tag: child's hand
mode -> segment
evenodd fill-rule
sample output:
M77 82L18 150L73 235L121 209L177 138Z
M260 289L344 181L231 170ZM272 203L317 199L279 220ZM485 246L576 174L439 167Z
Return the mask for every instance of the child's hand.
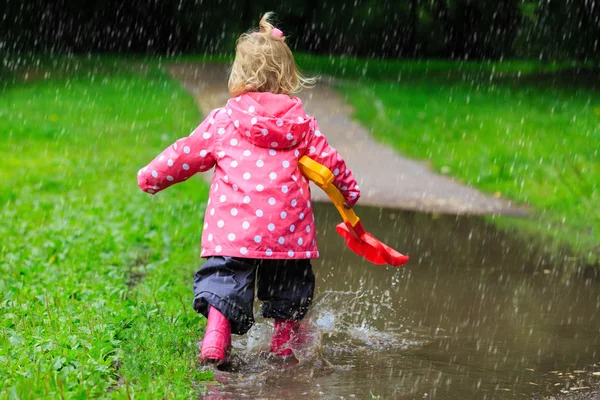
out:
M346 201L343 202L343 207L348 210L352 209L352 206Z

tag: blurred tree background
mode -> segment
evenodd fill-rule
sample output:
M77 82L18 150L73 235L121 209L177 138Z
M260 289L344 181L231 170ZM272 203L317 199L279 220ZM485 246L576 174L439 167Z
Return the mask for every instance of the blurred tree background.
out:
M0 49L6 53L53 53L118 52L156 54L170 54L231 51L239 33L256 27L261 14L270 10L275 11L280 25L295 49L309 52L384 58L416 58L483 59L522 58L596 60L600 58L600 0L356 0L352 1L334 0L292 0L276 3L258 0L225 1L221 0L54 0L0 0L3 9L0 27Z

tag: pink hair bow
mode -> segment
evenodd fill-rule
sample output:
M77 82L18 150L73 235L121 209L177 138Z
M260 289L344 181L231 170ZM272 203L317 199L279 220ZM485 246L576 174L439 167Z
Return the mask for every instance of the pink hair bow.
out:
M279 38L282 38L283 36L283 32L279 29L275 27L273 27L272 32L271 32L273 36L275 36Z
M276 37L281 38L283 37L283 32L279 29L275 27L273 27L271 33L272 35ZM253 32L256 34L262 33L264 32Z

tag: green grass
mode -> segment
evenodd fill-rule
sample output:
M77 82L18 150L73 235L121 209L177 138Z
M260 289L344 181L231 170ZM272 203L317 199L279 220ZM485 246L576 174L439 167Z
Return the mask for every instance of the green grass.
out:
M527 60L493 61L464 61L442 60L391 60L365 59L335 56L317 56L303 53L295 54L296 62L303 70L345 79L358 79L400 81L412 78L421 78L435 79L439 81L477 79L496 79L504 77L517 77L535 74L551 74L569 69L588 70L597 66L590 62L586 63L577 61L560 61L546 62Z
M124 62L115 57L46 59L10 75L11 81L0 87L0 234L0 398L197 398L201 381L211 377L197 368L196 343L202 334L204 320L191 309L191 277L199 265L198 251L207 186L194 178L153 198L138 191L135 172L168 144L191 131L200 119L192 97L154 68L139 68L140 59ZM600 142L600 95L592 89L555 83L552 75L574 65L542 66L535 62L514 63L376 62L299 55L299 64L310 71L341 76L340 89L356 109L355 115L380 139L409 156L430 161L433 167L484 190L530 204L537 213L534 220L497 219L497 224L567 244L582 256L595 257L600 240L598 211L600 172L597 149ZM490 80L491 71L505 71L510 80ZM542 81L535 79L540 72L546 75ZM32 72L24 83L25 71Z
M456 63L441 61L375 62L321 58L301 63L311 72L346 78L337 81L339 89L355 110L354 116L380 140L407 156L428 161L434 170L447 174L491 194L500 195L532 208L532 219L497 218L495 223L504 228L515 228L527 238L542 238L538 242L553 251L566 247L582 261L592 263L600 258L600 193L599 189L600 175L600 84L591 64L575 70L573 62L543 66L536 62ZM492 77L491 70L504 73Z
M192 98L173 82L155 70L142 74L117 62L80 62L77 68L61 74L67 67L59 63L49 70L53 79L38 78L24 84L16 81L0 92L0 222L0 398L173 398L197 397L198 386L193 384L210 377L196 367L196 341L202 336L203 320L191 309L193 272L199 267L198 251L207 186L199 180L191 180L153 199L137 189L136 171L175 139L189 133L196 126L200 117Z

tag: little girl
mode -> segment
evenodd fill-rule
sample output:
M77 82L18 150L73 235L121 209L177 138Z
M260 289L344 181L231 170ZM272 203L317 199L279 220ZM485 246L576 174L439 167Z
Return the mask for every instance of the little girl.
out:
M281 31L270 24L268 12L260 21L260 31L243 34L239 38L228 86L232 97L224 107L216 109L187 137L177 140L138 173L138 183L142 190L154 194L197 173L214 169L202 237L201 257L208 259L194 277L194 309L208 318L200 359L220 364L224 362L231 344L231 333L245 334L254 323L253 304L256 278L258 298L263 301L262 316L275 319L270 352L280 356L291 355L290 343L294 337L296 322L304 317L312 300L315 280L309 259L318 257L315 226L308 182L297 167L299 159L305 155L328 167L335 176L334 184L344 195L347 207L353 207L360 195L356 181L344 161L319 130L316 120L305 113L301 100L291 94L313 82L300 76L291 52Z

